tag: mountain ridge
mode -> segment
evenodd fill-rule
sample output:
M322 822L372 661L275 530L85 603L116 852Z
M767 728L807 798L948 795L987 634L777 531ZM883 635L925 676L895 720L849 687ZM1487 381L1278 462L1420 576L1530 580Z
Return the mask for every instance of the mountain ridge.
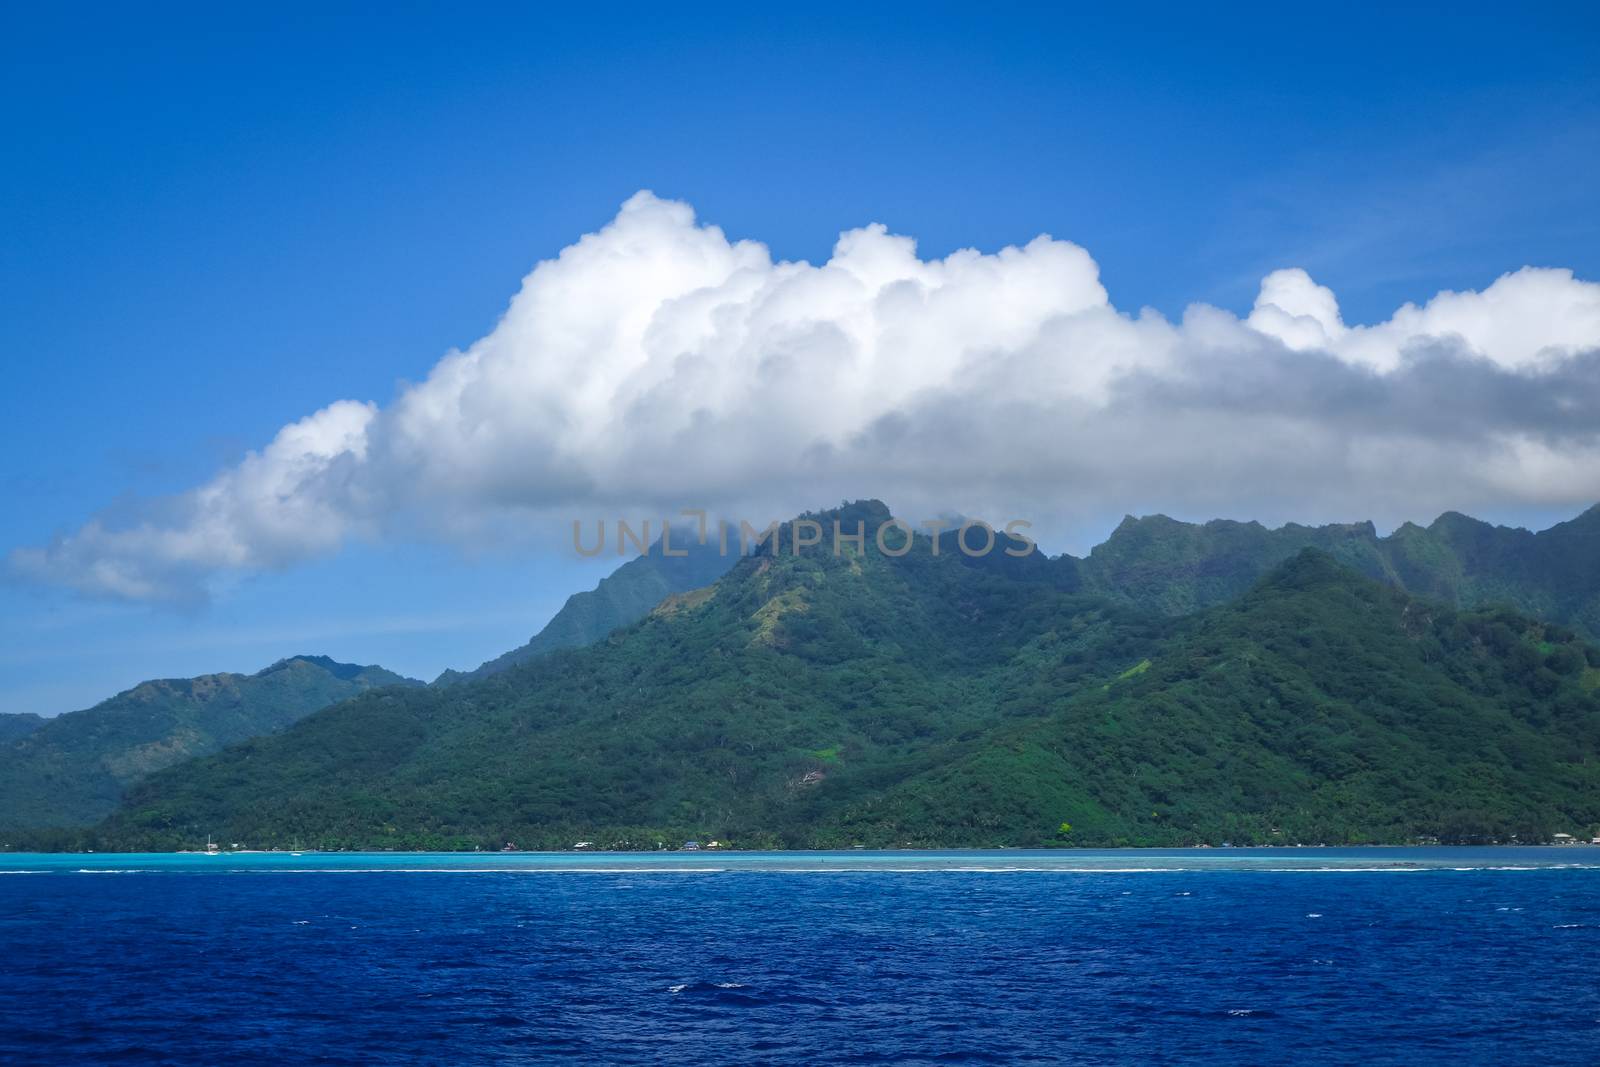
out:
M1219 518L1193 523L1158 513L1124 517L1107 537L1084 556L1035 554L1006 562L1013 574L1031 574L1069 590L1096 594L1173 617L1203 610L1237 597L1271 568L1307 546L1326 549L1359 572L1413 592L1470 607L1505 603L1540 617L1573 625L1590 637L1600 639L1600 567L1574 574L1570 559L1558 558L1530 575L1524 565L1510 575L1495 572L1506 556L1573 538L1593 525L1594 555L1600 558L1600 504L1543 531L1492 525L1456 511L1445 511L1425 527L1408 521L1382 537L1371 520L1315 525L1290 522L1271 528L1257 521ZM432 684L447 685L478 679L558 649L583 647L646 616L662 599L707 585L733 566L737 558L690 541L687 560L661 555L658 542L586 591L572 594L561 609L531 640L468 671L446 670ZM870 515L869 531L892 514L881 501L859 501L850 522ZM946 530L938 537L945 552L958 553L956 530ZM1486 553L1483 539L1492 539L1498 550ZM806 519L833 512L809 512L796 518Z
M126 787L154 772L252 736L282 729L313 711L372 687L421 684L378 667L339 663L326 656L289 656L253 674L222 673L144 681L89 708L43 720L28 732L0 744L0 829L39 828L79 825L102 817L114 808Z
M619 566L596 585L594 589L571 594L557 614L525 644L493 658L468 671L445 670L434 680L433 685L451 685L486 677L536 657L565 648L583 647L645 616L666 597L709 584L729 569L737 559L721 555L719 546L690 539L687 545L674 548L674 555L666 556L658 539L648 551Z
M18 739L31 733L49 720L34 713L0 713L0 744Z
M865 549L757 550L716 582L584 648L556 651L463 686L373 692L311 715L279 735L254 739L147 779L100 829L74 839L105 849L189 844L205 823L258 848L300 840L324 847L569 847L577 839L634 848L713 836L747 846L1155 844L1535 839L1599 822L1600 653L1570 629L1505 610L1467 611L1370 579L1315 546L1279 563L1235 601L1177 619L1060 586L1054 571L1013 571L1002 556L968 559L919 536L906 557L886 557L868 539ZM860 515L856 504L820 517Z
M1193 524L1161 515L1125 517L1108 538L1083 557L1057 557L1077 575L1078 588L1174 616L1202 610L1238 596L1274 566L1307 546L1327 551L1358 572L1414 593L1470 607L1502 603L1552 621L1574 626L1591 638L1600 638L1600 503L1573 518L1538 532L1490 524L1450 510L1425 527L1408 522L1382 537L1370 521L1309 526L1291 522L1272 529L1254 521L1217 519Z

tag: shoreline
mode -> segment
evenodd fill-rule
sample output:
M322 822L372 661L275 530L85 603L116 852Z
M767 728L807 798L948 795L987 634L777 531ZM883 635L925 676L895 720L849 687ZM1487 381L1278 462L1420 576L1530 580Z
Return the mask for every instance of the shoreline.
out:
M596 856L837 855L1020 854L1058 855L1120 853L1219 853L1224 854L1267 853L1298 853L1310 851L1535 849L1553 851L1592 852L1600 858L1600 843L1579 841L1566 843L1391 844L1387 843L1342 844L1142 846L1073 846L1051 847L1021 846L913 846L885 849L862 848L814 849L745 849L731 846L691 849L554 849L447 850L437 849L223 849L215 851L192 849L145 851L103 850L63 850L41 851L0 849L0 863L8 856L189 856L210 858L251 855L287 857L340 855L381 856L568 857Z
M0 874L444 873L521 874L556 873L652 874L807 873L1059 873L1063 874L1210 873L1369 873L1600 870L1600 849L1565 846L1374 846L1333 848L1127 849L1023 849L786 851L568 852L320 852L12 853L0 854Z

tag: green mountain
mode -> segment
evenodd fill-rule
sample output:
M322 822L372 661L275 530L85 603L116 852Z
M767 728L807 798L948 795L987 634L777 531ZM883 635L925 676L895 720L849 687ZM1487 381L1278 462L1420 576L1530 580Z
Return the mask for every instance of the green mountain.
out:
M1284 561L1235 601L1180 620L1060 586L1061 567L1019 564L999 552L974 560L919 539L905 556L884 555L868 540L865 549L758 550L712 586L669 598L644 619L589 647L557 652L464 685L370 692L310 716L289 729L149 777L105 825L68 843L104 848L191 847L209 830L257 848L301 842L326 847L569 847L578 839L629 848L710 837L746 846L1140 844L1212 842L1533 839L1600 823L1600 653L1566 629L1508 611L1466 612L1371 580L1313 548ZM889 513L869 501L813 517L876 527Z
M243 739L284 729L311 712L373 688L418 684L378 667L343 664L322 656L296 656L279 662L254 675L216 674L194 678L145 682L94 707L41 721L35 729L0 745L0 830L85 825L114 810L127 787L152 773Z
M18 739L31 733L48 720L33 713L8 713L0 715L0 745Z
M1600 508L1599 504L1578 518L1538 533L1491 525L1451 511L1426 528L1408 523L1382 538L1370 522L1311 527L1292 523L1272 530L1259 523L1218 520L1196 525L1160 515L1124 519L1107 540L1081 559L1069 556L1006 558L1006 573L1017 579L1048 582L1062 589L1102 596L1141 609L1178 617L1235 600L1272 569L1307 548L1321 549L1360 573L1419 595L1467 607L1509 605L1537 617L1565 623L1591 638L1600 639ZM666 597L710 584L729 570L738 558L690 541L685 558L662 556L658 543L602 580L594 590L572 595L559 613L528 643L466 672L446 670L434 682L440 686L483 678L552 651L586 646L642 618ZM943 552L959 555L955 531L945 531L940 539Z
M1187 614L1236 599L1273 568L1307 548L1321 549L1360 573L1421 596L1469 607L1507 605L1538 617L1570 625L1591 638L1600 638L1600 508L1600 504L1578 517L1539 533L1490 525L1452 511L1425 528L1408 523L1386 537L1379 537L1371 523L1312 527L1290 524L1274 530L1253 522L1216 521L1195 525L1160 516L1127 519L1083 560L1059 559L1075 588L1171 615Z
M1308 549L1281 565L1237 602L1191 619L1175 640L1107 685L1060 702L1049 684L1029 685L997 709L1014 724L987 735L961 758L904 782L838 818L850 839L1019 843L1041 840L1044 813L1059 813L1069 843L1175 845L1196 843L1401 842L1426 836L1454 842L1539 841L1561 831L1591 831L1600 819L1600 650L1566 629L1505 610L1472 613L1416 598L1357 574L1320 550Z
M600 582L594 590L573 594L550 622L526 644L466 672L447 670L436 679L434 685L450 685L483 678L554 651L586 646L644 617L667 596L706 586L725 574L737 560L737 554L723 554L715 538L703 546L691 537L686 545L672 544L673 556L665 555L658 540L648 552L629 561Z

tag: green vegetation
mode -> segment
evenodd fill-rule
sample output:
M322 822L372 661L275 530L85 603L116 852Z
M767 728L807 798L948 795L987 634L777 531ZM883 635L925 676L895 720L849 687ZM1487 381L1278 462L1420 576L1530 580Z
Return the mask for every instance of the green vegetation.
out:
M1466 607L1509 606L1536 617L1568 625L1592 639L1600 638L1600 505L1576 518L1539 533L1494 526L1456 513L1447 513L1426 528L1407 523L1387 537L1379 537L1371 523L1311 527L1289 524L1273 531L1255 522L1216 521L1192 525L1161 516L1125 519L1109 539L1080 561L1066 556L1052 562L1062 571L1057 584L1169 615L1185 615L1236 600L1272 569L1309 547L1323 551L1357 572L1423 597Z
M664 555L659 541L652 545L650 551L629 561L599 582L595 589L570 596L561 610L526 644L466 672L446 670L433 684L448 685L484 678L551 652L590 645L616 630L643 618L670 597L705 587L727 572L737 560L736 554L723 555L715 537L702 546L688 530L673 533L673 557Z
M1145 659L1131 667L1117 676L1117 680L1124 681L1136 677L1149 669L1151 665L1151 660Z
M8 845L134 849L194 847L208 832L255 847L389 848L568 847L580 840L638 849L713 837L743 847L1075 845L1539 839L1600 824L1600 699L1591 683L1600 653L1566 628L1505 610L1465 611L1370 580L1314 547L1290 556L1234 600L1179 619L1085 592L1053 561L961 557L920 538L906 557L883 556L869 547L834 558L826 544L799 556L765 550L741 561L707 593L681 599L586 648L558 651L463 685L374 690L309 716L286 730L153 775L130 790L122 809L95 830L5 841ZM871 501L812 517L875 528L889 513Z
M1135 680L1060 703L1050 714L994 733L965 757L899 785L839 821L854 836L927 842L948 837L1021 844L1030 827L1070 821L1074 844L1399 843L1424 837L1456 842L1535 841L1600 823L1600 701L1582 682L1588 663L1600 663L1600 650L1579 641L1571 631L1505 611L1471 613L1416 600L1354 574L1326 555L1310 549L1283 565L1238 603L1198 617ZM1019 692L1021 702L1050 697Z
M381 668L342 664L321 656L299 656L281 661L254 675L216 674L191 679L148 681L89 709L38 721L33 729L0 743L0 829L81 826L111 813L129 784L191 757L215 752L231 742L283 729L309 713L374 687L413 683Z
M8 714L0 714L0 745L21 738L31 733L47 721L43 717L29 713L12 713Z

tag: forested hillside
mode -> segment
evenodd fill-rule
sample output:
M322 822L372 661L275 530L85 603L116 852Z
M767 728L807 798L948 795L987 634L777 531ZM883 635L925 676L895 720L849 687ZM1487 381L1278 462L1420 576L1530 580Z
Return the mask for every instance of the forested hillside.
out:
M22 828L80 826L99 819L114 809L127 786L154 772L243 739L283 729L315 710L375 687L414 683L379 667L346 665L321 656L296 656L277 663L253 675L221 674L146 682L89 709L46 720L22 736L0 746L0 831Z
M74 841L105 848L191 847L210 830L255 847L569 847L578 840L625 848L713 837L746 846L1140 844L1536 839L1600 822L1599 653L1568 629L1509 611L1467 612L1372 581L1315 548L1285 560L1236 601L1179 620L1060 586L1057 568L1019 567L1001 552L976 560L933 549L925 537L899 559L879 553L869 538L865 549L760 550L707 589L669 598L647 618L588 648L556 652L467 685L374 691L312 715L280 734L246 742L143 781L109 822ZM889 514L872 501L816 517L875 525Z
M599 582L595 589L571 595L560 611L526 644L486 662L471 671L446 670L434 683L448 685L486 677L550 652L592 644L622 626L638 621L667 596L708 585L730 569L738 557L722 553L716 541L701 546L692 536L683 544L673 543L673 551L685 554L667 556L658 541L645 553L625 563Z
M43 717L29 713L0 714L0 744L18 739L31 733L47 721Z
M1538 533L1496 526L1456 513L1446 513L1426 528L1409 523L1381 538L1370 522L1314 527L1291 524L1271 530L1258 523L1218 520L1199 525L1160 516L1124 520L1107 540L1081 560L1064 557L1056 562L1068 573L1063 580L1074 588L1171 615L1185 614L1234 600L1274 567L1306 548L1319 548L1359 572L1417 595L1466 607L1509 606L1539 618L1569 625L1592 639L1600 638L1600 505L1577 517Z

